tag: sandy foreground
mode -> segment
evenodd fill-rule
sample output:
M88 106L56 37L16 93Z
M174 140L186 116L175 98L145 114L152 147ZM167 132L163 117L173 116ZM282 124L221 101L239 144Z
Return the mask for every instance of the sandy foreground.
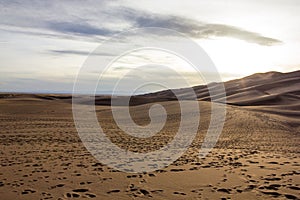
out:
M6 200L15 199L82 199L86 198L99 199L300 199L300 136L299 121L297 117L286 115L278 115L266 112L258 107L249 107L227 106L227 116L224 129L218 143L213 150L207 157L200 159L198 153L209 122L210 102L200 102L201 112L200 126L197 136L186 153L174 163L166 168L152 172L139 174L119 172L104 165L98 161L86 150L77 134L73 120L70 99L58 98L49 98L26 95L20 96L3 96L0 100L0 156L1 160L0 183L0 199ZM137 152L145 152L158 149L171 141L178 127L180 116L176 102L167 102L161 103L172 116L162 131L152 138L138 139L122 133L113 121L110 110L108 106L97 106L97 115L104 130L113 142L123 148ZM149 104L132 107L131 111L134 120L141 125L149 123L148 112Z

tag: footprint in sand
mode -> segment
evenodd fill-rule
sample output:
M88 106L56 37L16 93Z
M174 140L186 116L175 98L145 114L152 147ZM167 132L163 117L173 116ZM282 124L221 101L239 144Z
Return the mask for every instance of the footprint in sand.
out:
M262 191L263 194L269 195L274 197L278 197L282 195L281 194L277 192L271 191Z
M280 164L278 162L272 161L270 162L266 162L269 164Z
M290 194L285 194L284 196L288 199L292 199L295 200L299 198L295 196Z
M138 175L134 174L132 175L128 175L127 178L135 178L140 177L141 179L142 175Z
M221 188L216 190L219 192L223 192L229 194L230 194L231 190L232 189Z
M30 189L26 189L21 192L22 195L27 194L35 193L37 191Z
M164 191L162 189L158 189L156 190L152 190L151 193L162 193Z
M282 179L278 177L266 177L268 178L264 178L263 180L272 181L278 181Z
M150 192L144 189L143 189L138 190L145 196L150 196Z
M185 193L181 192L180 192L175 191L175 192L172 193L178 195L184 195L182 196L187 195Z
M300 187L294 186L290 186L287 188L294 190L300 190Z
M115 193L119 193L121 191L119 189L115 189L107 192L108 194Z
M73 192L77 192L81 193L89 191L88 189L74 189Z
M272 184L268 186L262 186L258 188L261 189L274 190L278 190L280 186L281 188L281 185L279 184Z
M64 187L65 184L58 184L54 186L52 186L48 189L61 188L59 187Z
M152 190L151 192L145 189L141 188L138 187L133 184L131 184L127 187L129 188L125 191L131 193L128 195L134 196L132 197L144 196L153 197L151 196ZM163 190L161 190L155 190L155 192L159 192Z
M88 182L82 182L78 183L81 185L90 184L93 182L89 181L86 181Z
M80 194L76 193L66 193L65 197L66 196L68 198L79 198L80 196Z
M85 195L89 198L95 198L97 196L95 194L89 193L85 193Z
M200 193L204 190L202 189L193 189L195 190L191 190L191 192L196 193Z
M149 173L148 176L151 177L155 177L155 174L151 173Z
M180 172L185 170L183 169L172 169L169 171L174 172Z

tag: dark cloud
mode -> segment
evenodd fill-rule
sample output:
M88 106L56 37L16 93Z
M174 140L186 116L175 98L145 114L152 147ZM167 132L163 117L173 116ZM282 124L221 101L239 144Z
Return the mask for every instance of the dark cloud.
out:
M172 29L196 38L224 37L229 37L234 38L261 45L269 46L279 44L283 42L274 38L263 36L258 33L253 32L242 29L241 28L224 24L216 24L206 23L183 17L179 16L171 16L155 14L138 12L133 10L124 8L122 12L121 12L126 20L131 20L134 27L159 27Z
M88 23L68 22L47 22L47 27L52 30L55 31L68 34L69 33L73 34L86 35L95 35L106 36L114 33L114 32L110 30L105 28L101 28L94 26L89 25Z
M48 50L47 53L61 55L76 55L89 56L87 55L96 56L115 56L114 54L110 53L95 53L88 51L71 50Z
M64 54L79 55L83 55L85 56L90 54L91 53L87 51L83 51L69 50L49 50L48 53L55 54Z
M122 31L126 28L156 27L167 28L175 30L195 38L228 37L234 38L261 45L271 46L272 45L281 44L280 40L259 34L253 31L246 30L241 28L225 24L215 24L199 21L181 16L176 16L153 13L126 7L115 6L105 3L95 2L83 3L79 1L75 1L71 3L64 1L56 3L37 3L41 1L26 3L19 1L12 3L9 1L1 1L0 16L1 20L0 25L3 25L17 28L16 31L26 31L26 29L35 29L35 31L28 31L27 34L41 34L42 36L55 34L59 38L68 37L74 39L73 37L85 38L87 40L105 38ZM129 26L122 26L125 24Z

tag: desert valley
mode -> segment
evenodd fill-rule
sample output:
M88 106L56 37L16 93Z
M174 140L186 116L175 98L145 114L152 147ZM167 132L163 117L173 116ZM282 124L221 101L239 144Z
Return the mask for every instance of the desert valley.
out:
M149 173L130 173L120 172L105 165L97 160L87 151L77 133L72 116L72 96L65 94L36 94L4 93L0 94L0 157L1 161L0 180L0 199L6 200L15 199L121 199L247 199L300 199L300 71L286 73L272 72L256 74L240 79L232 80L224 83L227 95L226 119L222 133L215 147L205 158L199 158L198 153L210 122L211 103L206 86L198 86L194 87L200 107L201 117L197 135L187 151L181 157L168 167ZM122 148L135 152L146 152L158 149L170 142L177 130L180 119L180 111L178 103L169 90L131 97L130 111L133 119L137 124L144 125L149 123L148 109L152 104L159 103L165 108L168 114L167 122L161 131L156 135L150 138L137 138L124 134L114 122L110 107L110 96L96 96L96 108L98 120L110 140ZM183 95L186 89L181 89Z

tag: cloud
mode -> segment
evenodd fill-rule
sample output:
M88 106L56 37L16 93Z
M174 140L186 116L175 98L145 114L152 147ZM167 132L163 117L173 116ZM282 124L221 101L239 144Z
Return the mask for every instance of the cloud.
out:
M84 55L89 55L90 52L86 51L82 51L70 50L49 50L48 52L52 54L65 54L78 55L82 55L86 56Z
M261 35L261 34L226 24L216 24L200 21L177 15L167 15L160 13L153 13L139 9L130 8L122 5L122 3L105 1L84 3L77 1L70 3L66 2L48 3L41 3L28 1L13 3L10 1L1 1L2 8L0 14L1 21L0 26L6 26L15 27L16 31L28 30L23 34L32 34L46 36L54 36L61 38L68 36L73 39L77 37L83 38L89 40L101 37L103 39L112 35L130 28L153 27L169 28L180 32L194 38L230 37L261 45L269 46L283 43L278 39ZM8 30L13 32L13 29Z
M203 26L202 27L202 31L200 31L200 35L207 36L207 37L214 36L225 37L229 37L243 40L251 43L255 43L261 45L270 46L282 43L283 42L279 40L274 38L263 36L258 33L253 32L242 29L237 27L221 24L207 24Z
M95 53L88 51L71 50L48 50L47 53L61 55L73 55L88 56L88 55L95 56L115 56L114 54L110 53Z
M172 29L177 31L188 35L188 36L201 39L201 38L222 37L229 37L238 39L243 40L247 42L254 43L261 45L269 46L279 44L283 42L274 38L263 36L258 33L253 32L242 29L241 28L224 24L215 24L202 22L180 16L175 16L155 14L139 12L129 9L123 9L122 13L127 20L132 20L133 26L136 27L160 27Z
M58 31L56 32L64 33L69 34L67 33L74 34L85 35L87 36L92 35L96 35L105 36L110 35L114 33L114 31L108 30L110 29L96 27L89 24L85 22L86 23L70 22L66 22L63 21L59 22L47 22L47 27L53 31Z

